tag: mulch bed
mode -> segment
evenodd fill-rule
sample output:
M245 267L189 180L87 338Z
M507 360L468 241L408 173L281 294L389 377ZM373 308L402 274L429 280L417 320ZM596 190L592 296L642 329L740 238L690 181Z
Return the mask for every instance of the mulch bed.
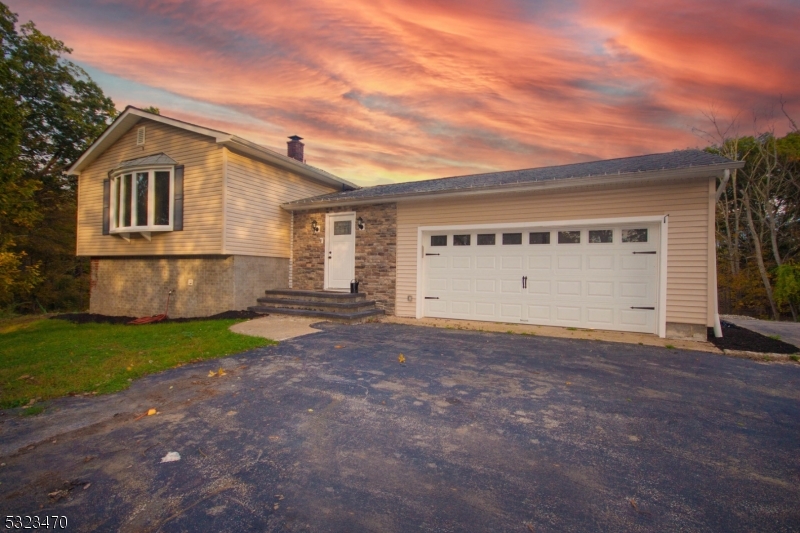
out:
M765 336L761 334L728 322L721 321L723 338L716 338L713 332L713 328L708 328L708 341L720 349L727 350L736 350L763 353L788 354L794 354L800 351L797 347L791 344Z
M116 316L110 316L88 313L70 313L68 314L62 314L50 317L54 319L65 320L76 324L91 323L126 324L138 317ZM261 314L250 311L227 311L219 314L206 317L178 318L168 318L160 322L187 322L203 320L232 319L251 319L266 316L265 314Z

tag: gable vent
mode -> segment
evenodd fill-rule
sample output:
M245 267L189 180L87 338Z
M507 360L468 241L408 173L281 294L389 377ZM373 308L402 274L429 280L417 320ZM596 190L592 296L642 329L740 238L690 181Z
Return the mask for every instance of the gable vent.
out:
M139 127L137 131L136 145L141 146L145 144L145 127Z

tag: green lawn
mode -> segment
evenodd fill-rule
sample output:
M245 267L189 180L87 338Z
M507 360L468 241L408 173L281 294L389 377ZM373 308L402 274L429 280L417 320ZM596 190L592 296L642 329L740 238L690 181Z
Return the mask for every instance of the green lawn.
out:
M0 408L9 408L27 404L31 399L38 398L45 400L73 393L89 392L108 393L126 388L132 379L194 361L220 357L275 343L266 339L241 335L230 332L228 328L240 320L215 320L134 326L99 324L75 324L62 320L24 319L0 320Z

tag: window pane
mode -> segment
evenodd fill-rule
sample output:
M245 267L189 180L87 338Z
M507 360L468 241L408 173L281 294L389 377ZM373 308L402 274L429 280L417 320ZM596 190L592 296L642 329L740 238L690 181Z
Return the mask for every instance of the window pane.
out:
M131 226L131 192L132 174L127 174L121 177L120 196L120 227L127 227Z
M580 231L558 231L558 244L580 243Z
M613 230L589 230L589 243L611 243L613 240Z
M495 241L496 235L494 234L477 234L477 245L495 245Z
M348 220L344 221L334 221L334 235L350 235L352 231L352 221Z
M447 237L446 235L443 235L439 236L431 236L431 246L447 246Z
M518 245L522 244L522 233L503 233L503 245Z
M645 228L643 229L632 229L622 230L622 242L648 242L648 237L647 232L649 231Z
M169 208L170 186L170 172L166 171L156 171L155 176L155 225L169 225Z
M550 232L531 232L529 235L529 244L550 244Z
M149 173L145 172L136 173L136 197L135 202L136 208L136 226L144 226L148 225L148 200L149 178Z
M468 235L453 235L453 246L470 246L470 241L471 235L467 234Z

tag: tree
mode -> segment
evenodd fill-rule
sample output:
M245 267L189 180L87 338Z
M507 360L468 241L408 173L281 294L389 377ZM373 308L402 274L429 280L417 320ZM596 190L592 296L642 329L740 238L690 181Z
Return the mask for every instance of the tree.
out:
M792 132L779 139L771 129L760 132L754 127L755 134L751 136L738 136L735 119L729 127L720 127L716 118L710 113L707 117L712 125L710 132L700 131L713 144L707 150L745 163L744 168L730 173L730 179L721 180L718 187L717 250L725 259L719 262L720 295L725 298L728 312L748 310L757 314L769 313L775 319L779 319L782 306L787 305L794 319L798 319L798 302L792 291L792 269L784 266L791 263L800 250L800 132ZM784 278L777 293L775 283L777 278ZM752 280L753 275L759 279L761 288ZM784 109L785 114L795 128L794 123Z
M76 185L64 172L103 130L116 113L113 103L81 68L62 57L72 52L62 42L41 33L32 22L16 27L17 17L5 4L0 3L0 35L2 50L0 58L0 81L4 89L0 99L0 266L0 304L18 307L23 304L42 306L42 298L53 308L71 307L77 302L63 301L63 295L71 292L88 270L74 257Z

